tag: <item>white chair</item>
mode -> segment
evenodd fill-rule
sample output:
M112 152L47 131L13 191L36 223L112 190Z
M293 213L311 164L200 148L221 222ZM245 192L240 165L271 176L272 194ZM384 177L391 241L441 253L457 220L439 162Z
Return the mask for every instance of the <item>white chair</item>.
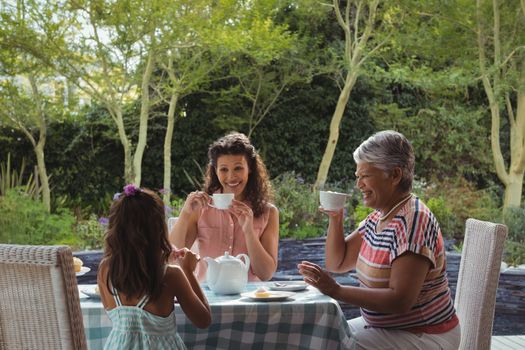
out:
M0 350L22 350L43 349L64 350L69 349L82 350L87 349L79 298L77 283L73 265L71 248L64 246L27 246L0 244Z
M499 282L500 268L504 243L507 233L507 226L473 219L467 219L466 227L455 298L455 305L461 328L461 340L460 349L469 350L474 349L479 350L490 349L497 287Z

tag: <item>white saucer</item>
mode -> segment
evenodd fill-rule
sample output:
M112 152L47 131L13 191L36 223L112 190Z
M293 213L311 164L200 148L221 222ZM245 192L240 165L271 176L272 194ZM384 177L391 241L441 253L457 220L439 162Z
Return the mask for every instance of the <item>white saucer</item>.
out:
M100 294L96 291L95 286L91 287L87 287L80 290L83 294L87 295L89 298L96 299L100 299Z
M279 281L272 283L269 287L270 290L279 291L285 291L294 292L301 291L305 290L308 286L308 284L302 281L290 281L288 282Z
M255 291L250 292L242 293L240 295L243 297L251 299L253 301L280 301L285 300L294 295L296 293L290 292L277 291L275 292L268 292L269 296L262 297L258 296L255 295Z
M76 272L76 276L81 276L85 274L91 270L90 268L86 266L82 266L80 271L78 272Z

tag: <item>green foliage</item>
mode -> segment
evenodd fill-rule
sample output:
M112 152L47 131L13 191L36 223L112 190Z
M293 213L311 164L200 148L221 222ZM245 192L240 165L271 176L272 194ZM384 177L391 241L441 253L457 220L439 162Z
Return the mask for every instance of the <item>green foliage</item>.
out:
M7 191L5 195L0 197L0 226L2 229L0 232L0 242L15 244L30 244L34 245L51 244L64 244L76 247L79 241L77 237L73 234L75 219L71 213L66 209L60 209L50 215L42 203L33 199L20 188L14 188Z
M86 220L79 221L76 226L76 232L78 236L80 243L80 248L86 250L102 249L104 242L104 238L106 226L100 222L96 215L93 214Z
M447 206L446 200L442 197L435 197L430 199L425 203L428 207L436 217L440 226L444 238L452 238L455 228L461 224L457 222L456 216L453 213L451 208Z
M362 204L358 204L355 208L354 210L353 217L354 221L357 225L367 218L366 217L370 214L370 213L374 211L374 209L366 207Z
M465 179L445 179L441 181L434 180L431 185L427 185L420 189L421 193L416 192L435 214L440 225L444 237L455 238L460 238L464 237L465 223L468 218L475 218L488 221L496 222L500 221L501 212L495 194L491 188L480 190L474 189L472 184L468 183Z
M318 210L318 196L312 190L311 185L305 184L303 179L298 176L293 172L281 174L271 182L275 192L275 203L279 210L280 216L280 238L291 237L317 237L322 235L325 231L323 225L323 218L321 214Z
M5 195L9 189L18 187L22 188L23 192L29 195L34 198L38 197L39 192L31 174L30 173L26 180L24 174L26 166L25 159L26 158L22 158L22 160L19 171L11 168L11 155L12 154L8 153L6 162L0 162L0 196Z
M507 240L505 243L505 251L503 260L507 263L512 266L516 266L521 264L525 264L525 241L518 242L516 241L511 241Z
M504 260L511 265L515 265L525 264L525 208L522 207L518 208L511 207L505 209L503 213L503 222L508 228L508 234L505 246L505 255Z
M525 242L525 208L521 207L519 208L511 207L504 210L503 215L503 220L504 224L508 226L508 235L507 240L512 240L518 242Z
M180 215L180 211L181 211L183 207L185 202L185 198L180 197L176 197L172 199L171 200L169 211L170 211L168 216L178 217Z

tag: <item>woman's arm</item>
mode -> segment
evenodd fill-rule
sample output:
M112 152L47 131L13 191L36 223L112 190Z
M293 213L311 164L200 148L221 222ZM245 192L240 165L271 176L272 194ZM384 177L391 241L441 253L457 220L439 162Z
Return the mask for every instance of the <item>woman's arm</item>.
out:
M176 222L169 235L169 241L179 249L184 247L191 248L197 236L197 226L198 216L202 208L208 204L209 200L209 196L203 192L191 192L188 196Z
M246 204L235 201L236 205L232 208L232 212L236 217L244 232L246 244L253 272L257 276L262 280L269 280L273 275L277 268L278 245L279 239L279 216L278 209L272 205L268 205L269 215L268 222L263 232L259 238L254 231L253 226L253 212Z
M299 264L299 272L305 277L305 281L318 288L321 292L341 301L374 311L385 313L393 313L397 314L409 311L415 303L419 295L426 276L430 268L431 264L430 260L423 256L410 252L406 252L393 261L391 271L390 280L388 288L368 288L349 286L342 286L335 281L330 275L325 272L317 265L312 263L306 262Z
M325 244L325 262L327 270L333 272L346 272L355 268L362 240L361 236L356 230L345 239L343 231L343 209L335 211L328 211L323 209L319 209L329 216L329 223L326 241Z

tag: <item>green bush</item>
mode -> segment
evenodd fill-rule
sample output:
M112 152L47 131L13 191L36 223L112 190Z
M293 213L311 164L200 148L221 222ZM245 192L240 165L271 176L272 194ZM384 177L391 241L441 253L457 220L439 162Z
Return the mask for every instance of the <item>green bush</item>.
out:
M508 226L508 240L516 241L517 242L521 241L525 241L525 208L508 208L504 211L503 216L503 220L504 224Z
M359 204L355 206L355 207L353 215L355 225L359 225L370 213L374 211L374 209L366 207L361 204Z
M107 218L98 218L93 213L87 220L83 220L78 222L76 228L76 232L80 241L80 249L86 250L103 249L104 236L106 228L107 223L106 222Z
M444 237L461 239L464 235L465 223L468 218L474 218L487 221L500 222L501 211L497 202L497 197L490 188L482 190L476 190L464 179L445 179L440 181L435 180L429 185L422 183L416 192L433 212L436 216L439 222Z
M451 208L447 204L443 197L439 197L435 198L431 198L425 203L428 207L436 217L440 226L444 238L452 238L455 231L458 227L461 227L461 223L457 221L459 220L454 214Z
M525 264L525 241L517 242L518 241L507 240L505 243L505 249L504 256L503 260L507 263L512 266L516 266L521 264Z
M280 230L280 238L290 237L299 238L315 237L322 236L325 232L326 228L325 219L322 214L318 211L319 204L317 195L312 191L311 185L305 184L303 180L293 172L288 172L279 176L272 181L275 194L275 203L279 210Z
M45 206L39 201L33 199L20 188L13 188L8 190L4 196L0 196L0 227L2 228L0 232L0 242L14 244L29 244L33 245L58 244L63 244L77 247L79 240L73 233L73 229L75 222L74 216L66 209L57 209L56 212L51 214L47 212Z

